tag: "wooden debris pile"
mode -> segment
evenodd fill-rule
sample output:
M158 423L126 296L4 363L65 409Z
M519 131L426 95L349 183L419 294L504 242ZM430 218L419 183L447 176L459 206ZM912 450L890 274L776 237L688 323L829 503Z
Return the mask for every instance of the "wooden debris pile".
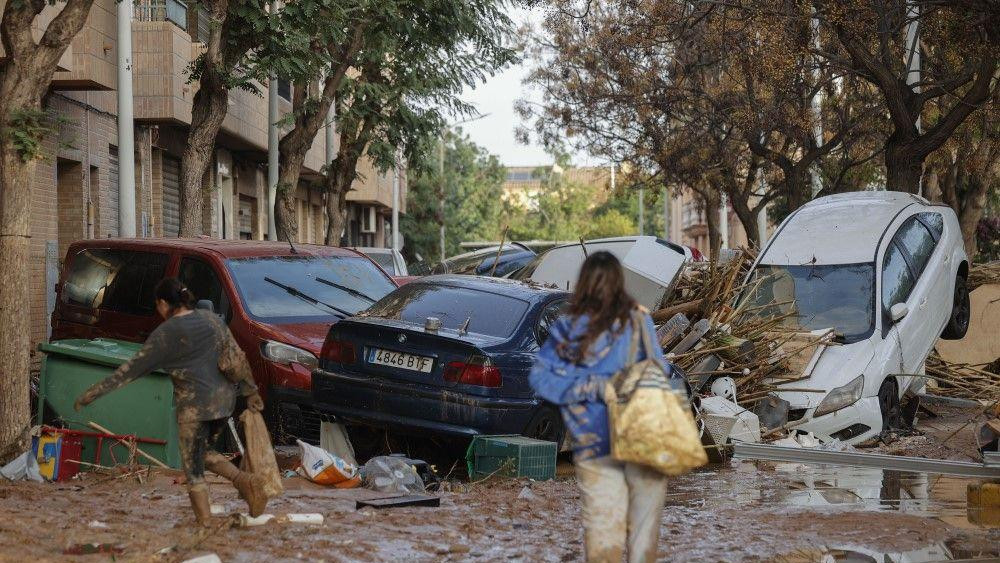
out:
M694 392L707 393L710 382L717 377L726 376L733 378L737 387L737 401L743 406L749 408L773 391L775 383L786 383L801 379L823 346L832 345L832 332L818 334L795 332L782 323L788 315L761 315L743 295L754 289L745 281L755 256L750 250L742 249L735 257L724 263L712 262L691 264L685 270L660 309L652 313L660 344L671 361L686 373ZM784 390L808 390L783 387Z
M934 352L926 360L926 376L933 381L935 386L933 393L938 395L991 402L1000 400L1000 366L1000 359L988 364L974 365L948 362Z
M987 263L979 264L974 264L970 269L967 281L968 290L971 291L982 285L995 284L1000 284L1000 260Z

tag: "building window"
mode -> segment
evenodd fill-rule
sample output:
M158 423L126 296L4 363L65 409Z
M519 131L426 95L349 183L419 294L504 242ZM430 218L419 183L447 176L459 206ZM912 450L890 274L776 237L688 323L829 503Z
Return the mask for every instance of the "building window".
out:
M277 88L278 96L286 100L287 101L291 101L291 94L292 90L290 81L286 80L278 79L277 82Z

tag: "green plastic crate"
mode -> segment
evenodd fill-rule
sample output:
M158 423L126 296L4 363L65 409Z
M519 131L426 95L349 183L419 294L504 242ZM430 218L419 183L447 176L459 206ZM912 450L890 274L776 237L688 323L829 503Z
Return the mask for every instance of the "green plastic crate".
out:
M526 477L537 480L554 479L558 448L557 443L515 435L506 435L486 436L480 435L473 438L466 455L470 478L474 479L495 475L510 477Z

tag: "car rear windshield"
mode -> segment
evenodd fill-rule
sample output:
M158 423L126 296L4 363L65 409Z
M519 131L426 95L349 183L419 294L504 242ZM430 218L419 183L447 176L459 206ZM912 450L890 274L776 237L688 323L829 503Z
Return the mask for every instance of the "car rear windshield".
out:
M368 259L356 256L289 256L285 257L258 257L227 260L227 264L240 294L244 306L250 315L266 322L281 323L320 321L331 318L352 315L376 302L395 288L395 284Z
M756 316L781 318L782 325L794 329L813 330L833 328L847 344L867 338L874 328L875 314L875 298L874 265L870 263L836 265L760 265L755 270L749 286L747 310Z
M517 298L490 292L441 284L411 283L388 295L360 316L399 320L423 325L428 317L441 319L443 329L460 329L468 319L468 331L485 335L506 338L514 333L529 307L528 302Z

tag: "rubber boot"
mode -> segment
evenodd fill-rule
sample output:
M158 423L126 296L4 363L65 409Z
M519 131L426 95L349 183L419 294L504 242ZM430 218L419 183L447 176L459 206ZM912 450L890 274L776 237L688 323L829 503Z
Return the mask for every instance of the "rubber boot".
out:
M256 517L264 513L268 499L263 489L264 484L263 478L257 475L242 471L228 460L220 455L218 458L206 459L206 466L209 470L230 481L238 491L240 497L247 502L250 516Z
M211 523L211 510L207 484L203 483L198 483L191 486L188 491L190 500L197 524L204 527L208 527Z

